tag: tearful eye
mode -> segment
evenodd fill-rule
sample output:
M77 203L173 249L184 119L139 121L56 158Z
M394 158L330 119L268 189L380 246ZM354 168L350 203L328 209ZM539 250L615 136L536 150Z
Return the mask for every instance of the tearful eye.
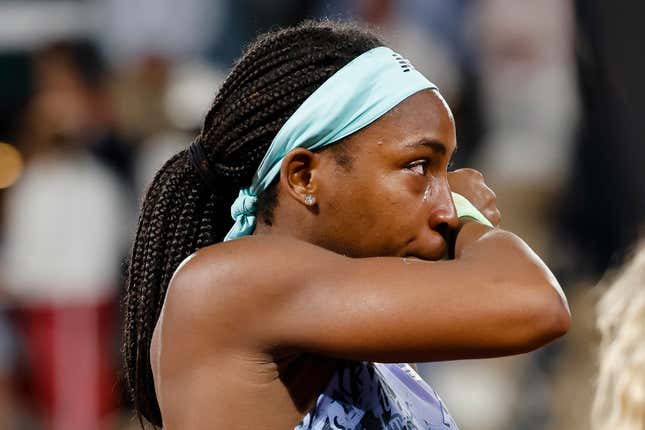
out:
M415 162L408 165L407 168L417 174L421 175L425 175L427 170L427 161L423 160L419 160L421 161L415 161Z

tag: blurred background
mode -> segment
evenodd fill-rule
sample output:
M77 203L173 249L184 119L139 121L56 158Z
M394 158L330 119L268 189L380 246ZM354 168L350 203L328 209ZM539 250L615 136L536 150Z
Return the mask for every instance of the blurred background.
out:
M504 227L521 235L553 268L568 294L574 316L571 330L565 339L535 353L503 359L424 364L418 368L443 398L463 430L588 429L598 340L594 312L599 280L624 262L645 226L645 82L645 57L643 53L645 3L637 1L551 0L524 2L509 0L103 0L32 1L0 0L0 429L137 429L120 381L120 301L125 266L142 192L164 160L190 143L229 68L246 43L259 32L316 17L351 19L376 25L388 42L438 85L454 112L459 145L455 166L480 168L498 196Z

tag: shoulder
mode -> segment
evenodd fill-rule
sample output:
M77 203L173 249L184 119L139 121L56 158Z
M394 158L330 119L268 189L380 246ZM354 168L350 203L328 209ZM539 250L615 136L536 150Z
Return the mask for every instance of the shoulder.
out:
M183 283L187 280L190 285L201 284L208 288L215 283L238 283L246 285L271 284L273 280L281 280L285 277L296 277L299 272L306 271L313 262L320 259L345 259L345 257L306 242L286 236L250 236L231 241L220 243L201 249L189 257L178 267L172 282Z
M320 267L321 260L328 260L332 264L337 263L347 258L306 242L287 237L273 236L252 236L203 248L187 258L177 269L169 285L165 306L179 310L184 315L189 315L193 325L198 319L204 324L220 326L225 321L228 325L235 321L247 326L255 320L261 321L263 317L299 291L313 270Z

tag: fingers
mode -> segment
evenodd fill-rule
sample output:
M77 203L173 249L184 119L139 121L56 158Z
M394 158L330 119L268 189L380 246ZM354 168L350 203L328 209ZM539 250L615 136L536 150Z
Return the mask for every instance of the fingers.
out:
M501 214L497 206L497 197L494 191L484 183L485 193L487 196L487 201L484 207L486 208L484 215L488 218L495 227L499 226L501 223Z
M496 227L500 225L501 221L501 214L497 207L497 197L495 193L485 182L484 176L480 171L470 168L462 168L449 173L448 177L451 188L455 191L463 195Z
M480 208L480 210L485 217L496 227L501 224L501 214L497 206L496 201L496 196L494 192L487 186L483 183L483 188L481 194L481 202L477 202L480 204L473 203L476 207Z
M473 203L476 207L481 208L480 210L487 219L496 227L501 224L501 214L497 206L497 197L495 193L484 181L483 175L479 172L477 172L481 182L478 188L478 193L474 194L476 195L477 203Z
M494 227L498 227L501 223L502 220L500 211L495 207L494 208L488 209L484 211L483 212L484 216L492 223Z

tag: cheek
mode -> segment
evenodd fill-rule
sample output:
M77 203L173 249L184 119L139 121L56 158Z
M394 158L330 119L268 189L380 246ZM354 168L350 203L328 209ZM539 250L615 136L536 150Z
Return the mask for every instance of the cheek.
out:
M327 214L319 225L327 238L334 238L334 246L339 252L355 256L397 255L404 247L418 235L424 215L423 197L427 182L411 176L399 173L372 177L367 181L355 180L337 184L337 188L330 194L320 211Z
M352 187L335 196L332 203L338 217L339 222L352 228L359 227L363 228L371 225L378 219L381 206L379 204L379 191L377 187L370 187L365 184L360 184L354 183Z
M409 211L418 209L423 202L424 196L427 196L432 190L431 184L425 177L403 172L393 174L386 178L383 184L383 200L386 201L393 210L402 210Z
M414 233L423 215L424 200L432 198L432 184L423 178L402 172L396 171L377 176L363 175L339 179L330 185L324 209L330 214L329 226L335 230L343 230L352 237L363 236L361 240L369 240L366 235L376 239L400 240Z
M320 226L329 234L355 246L361 247L368 242L372 242L376 236L380 236L387 223L388 216L382 186L376 181L367 182L354 178L343 181L338 181L335 188L330 188L321 210L324 217Z
M423 206L422 201L426 183L408 175L399 173L381 177L365 194L358 209L363 219L369 220L370 226L377 230L379 238L385 236L398 241L411 234L421 215L420 211Z
M441 178L434 176L422 177L404 174L395 177L386 183L383 189L384 193L380 198L381 202L381 208L384 212L383 218L388 223L388 229L395 240L407 240L417 236L427 225L434 206L434 202L442 196L441 190L442 184Z

